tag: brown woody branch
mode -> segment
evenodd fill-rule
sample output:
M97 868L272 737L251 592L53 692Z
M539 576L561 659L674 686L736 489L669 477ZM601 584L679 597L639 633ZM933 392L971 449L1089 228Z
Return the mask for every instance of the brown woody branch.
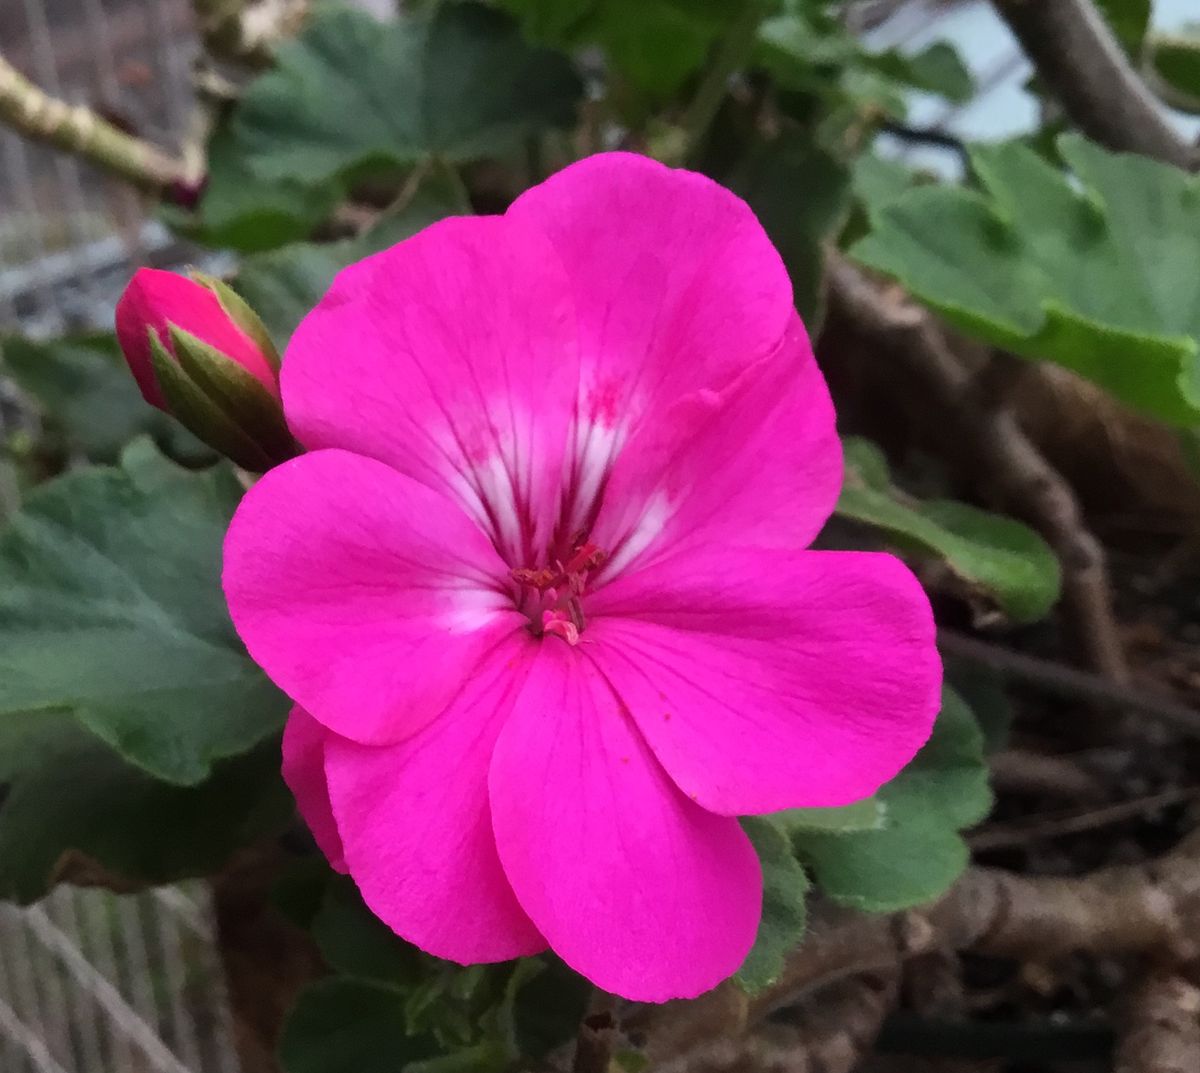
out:
M1134 990L1128 1002L1115 1061L1115 1073L1193 1073L1200 1068L1200 988L1182 975L1169 970L1154 970Z
M1153 954L1161 964L1184 964L1197 957L1200 928L1200 838L1192 836L1167 857L1140 865L1116 867L1073 878L1027 877L992 868L973 867L940 901L923 910L890 915L868 915L819 907L804 943L790 957L779 979L770 988L749 1000L731 982L694 1001L634 1009L622 1025L631 1038L643 1041L652 1063L675 1060L706 1047L722 1036L739 1035L779 1008L788 1007L837 982L864 975L893 973L904 960L942 948L1044 963L1075 952L1111 955Z
M4 58L0 56L0 123L27 137L75 154L142 189L157 193L173 190L183 193L197 184L199 177L180 160L158 147L117 128L86 107L71 105L47 94L28 80Z
M1107 24L1090 0L994 0L994 5L1070 119L1088 136L1112 149L1138 153L1193 171L1200 165L1200 154L1169 124L1164 111L1133 66Z
M881 351L894 355L934 400L947 421L953 423L956 449L970 453L979 470L998 487L1012 510L1021 512L1049 540L1063 567L1063 602L1080 644L1093 668L1115 682L1127 682L1129 674L1116 627L1103 547L1087 527L1073 490L1026 436L986 369L972 373L952 350L933 318L894 286L879 283L834 251L827 259L829 301L857 331L870 338Z

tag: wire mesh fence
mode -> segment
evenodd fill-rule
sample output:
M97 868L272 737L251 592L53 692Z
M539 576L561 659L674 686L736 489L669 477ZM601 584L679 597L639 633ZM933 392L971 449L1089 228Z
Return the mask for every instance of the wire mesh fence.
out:
M0 1070L12 1073L238 1073L228 1006L214 940L211 909L205 885L198 883L129 895L62 887L36 905L23 909L0 903Z
M20 323L24 332L43 334L101 321L111 307L114 289L131 263L146 260L170 241L166 231L155 223L149 206L134 191L78 160L0 129L0 329ZM9 62L46 91L72 103L88 105L110 119L164 146L177 146L183 136L192 104L191 65L197 46L189 0L5 0L0 6L0 46Z

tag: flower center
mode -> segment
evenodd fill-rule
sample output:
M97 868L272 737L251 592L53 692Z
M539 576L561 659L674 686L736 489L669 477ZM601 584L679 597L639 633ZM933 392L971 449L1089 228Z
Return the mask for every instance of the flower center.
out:
M572 645L578 644L580 634L585 626L582 601L589 574L601 566L607 557L604 551L586 539L586 533L572 542L572 551L565 561L558 559L550 566L538 568L514 568L510 574L519 587L517 608L529 618L531 631L536 636L557 635Z

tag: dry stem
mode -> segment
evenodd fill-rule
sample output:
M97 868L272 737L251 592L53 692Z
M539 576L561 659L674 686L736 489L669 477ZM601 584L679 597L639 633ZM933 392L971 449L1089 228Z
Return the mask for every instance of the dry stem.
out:
M143 189L157 193L174 188L187 189L200 179L180 161L158 147L122 131L86 107L71 105L48 95L28 80L4 58L0 56L0 123L30 138L78 155L107 171Z

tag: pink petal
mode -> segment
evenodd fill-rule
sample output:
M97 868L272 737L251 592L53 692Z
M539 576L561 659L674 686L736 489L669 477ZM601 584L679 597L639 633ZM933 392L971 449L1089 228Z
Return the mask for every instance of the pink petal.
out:
M595 644L591 654L622 697L659 760L684 792L713 812L737 815L771 812L787 808L840 806L868 796L909 762L928 737L939 705L941 671L929 602L915 577L898 559L882 553L778 552L731 549L700 555L684 555L610 585L588 598L589 625L584 637Z
M563 961L605 990L642 1002L694 997L738 970L753 942L761 910L761 874L756 854L736 820L707 813L679 792L651 754L615 694L582 649L549 638L499 739L491 765L490 790L495 836L504 869L522 906Z
M253 658L284 691L333 732L360 742L394 742L417 730L445 707L482 656L522 623L505 588L507 569L481 531L449 500L382 463L340 450L310 453L269 471L243 498L226 537L223 583L233 622Z
M545 949L546 943L518 903L500 865L493 836L487 792L488 767L496 739L527 674L537 644L526 634L509 637L472 675L448 708L421 732L397 745L374 749L337 738L327 746L326 765L333 808L342 835L348 868L369 908L401 936L433 955L462 963L492 962L530 955Z
M794 314L786 337L774 354L754 364L721 392L701 391L681 398L638 430L614 466L591 540L610 554L603 578L636 568L652 569L655 556L680 553L687 547L739 544L790 549L803 548L814 538L832 511L842 482L842 458L832 402L801 322Z
M791 286L783 263L748 206L731 192L699 174L669 168L639 155L611 153L594 156L572 165L524 194L509 208L508 217L539 227L550 237L570 277L579 326L581 365L579 416L570 452L568 528L587 527L588 509L614 457L647 416L656 417L678 399L703 390L720 391L746 367L776 349L793 314Z
M341 838L333 817L325 771L325 743L331 733L299 707L293 707L285 726L282 745L283 757L282 772L284 780L295 797L300 814L320 849L334 870L344 874L346 869Z
M384 461L421 482L456 499L491 537L513 566L536 566L534 550L547 546L557 516L564 444L577 393L578 369L574 317L566 279L548 241L534 228L500 216L446 219L390 249L347 268L293 335L283 364L282 392L289 425L307 448L343 447Z

